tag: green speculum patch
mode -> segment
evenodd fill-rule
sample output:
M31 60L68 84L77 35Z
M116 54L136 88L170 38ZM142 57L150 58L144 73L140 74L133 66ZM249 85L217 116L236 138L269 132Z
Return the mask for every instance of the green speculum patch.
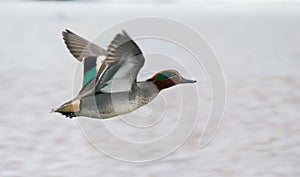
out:
M85 73L84 75L83 82L83 86L84 86L91 80L96 76L96 66L94 67L90 70Z

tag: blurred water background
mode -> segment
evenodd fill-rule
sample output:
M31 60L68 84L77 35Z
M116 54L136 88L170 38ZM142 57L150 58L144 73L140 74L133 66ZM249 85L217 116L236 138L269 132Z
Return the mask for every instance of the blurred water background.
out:
M0 126L0 176L6 177L29 176L43 177L82 176L90 177L99 176L184 176L193 177L204 176L208 177L231 176L298 177L300 173L299 167L300 161L299 137L300 125L299 115L300 99L300 49L300 5L294 1L284 1L257 3L235 3L231 1L214 2L174 1L135 3L110 4L97 1L51 2L21 1L0 3L1 38L0 93L1 98L0 109L1 113ZM50 109L59 105L72 97L74 71L78 64L67 51L61 38L61 31L68 27L90 40L113 24L126 19L141 16L159 16L175 19L185 23L197 30L207 39L219 58L225 73L227 88L227 99L226 112L220 130L212 142L206 148L198 149L199 138L205 121L201 117L193 133L178 151L160 161L145 165L135 165L114 160L101 154L90 145L82 134L76 119L68 120L57 114L49 114ZM203 91L202 96L204 104L209 102L209 84L200 78L198 84ZM166 101L171 100L174 89L166 94ZM187 91L183 93L186 97L194 97ZM167 67L169 63L164 61L159 65ZM123 148L115 145L110 148ZM134 152L142 155L144 151ZM104 41L104 47L110 42ZM110 143L108 139L102 143ZM191 112L191 117L196 112Z

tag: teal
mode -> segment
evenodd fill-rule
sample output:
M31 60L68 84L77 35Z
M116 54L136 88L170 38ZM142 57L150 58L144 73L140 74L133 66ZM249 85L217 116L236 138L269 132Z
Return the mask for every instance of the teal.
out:
M120 115L129 113L149 103L163 90L179 84L190 83L195 83L197 80L190 80L182 77L178 71L171 69L165 70L158 72L148 79L144 81L137 81L138 74L145 62L144 54L132 38L124 31L116 35L106 50L95 44L83 38L68 30L63 32L63 37L68 48L71 53L78 61L83 62L84 67L83 88L76 97L60 106L59 108L53 110L53 112L57 112L70 118L79 116L83 116L92 118L101 119L111 118ZM103 56L106 58L101 62L97 62L98 56Z

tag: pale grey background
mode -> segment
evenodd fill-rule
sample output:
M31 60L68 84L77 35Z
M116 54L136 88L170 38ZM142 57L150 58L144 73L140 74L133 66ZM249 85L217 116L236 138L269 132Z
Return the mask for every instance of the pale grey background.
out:
M94 2L25 2L20 3L1 3L0 10L1 31L0 35L1 43L0 53L2 54L0 67L1 97L0 110L2 114L0 121L0 176L129 176L213 176L266 176L275 177L300 175L299 164L300 143L299 132L300 128L298 111L300 104L299 96L300 82L299 67L300 47L300 6L296 3L289 4L284 2L256 4L231 3L147 4L105 4ZM198 30L211 43L223 66L227 82L228 96L226 113L219 132L211 144L203 149L197 149L202 126L205 122L200 120L195 131L185 144L178 151L162 161L146 165L135 165L119 162L102 155L87 143L78 127L76 120L68 120L57 114L49 114L50 109L57 106L72 97L72 80L77 63L68 53L61 39L60 33L64 28L69 28L90 39L113 24L125 19L147 15L162 16L179 20ZM209 89L208 83L200 80L199 84L205 90ZM202 99L209 100L204 90ZM193 97L187 91L186 96Z

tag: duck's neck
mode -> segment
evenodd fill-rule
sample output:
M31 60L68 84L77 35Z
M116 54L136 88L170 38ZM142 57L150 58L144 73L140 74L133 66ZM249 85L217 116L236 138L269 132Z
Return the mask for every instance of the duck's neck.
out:
M135 88L136 90L134 91L139 92L148 93L150 94L154 93L158 93L160 91L157 87L153 82L143 81L139 82L137 82L137 84Z
M151 82L141 81L143 82L137 82L137 84L135 88L134 87L134 92L132 94L136 96L133 98L137 98L140 99L140 103L145 104L146 104L151 101L151 100L157 96L160 90Z

